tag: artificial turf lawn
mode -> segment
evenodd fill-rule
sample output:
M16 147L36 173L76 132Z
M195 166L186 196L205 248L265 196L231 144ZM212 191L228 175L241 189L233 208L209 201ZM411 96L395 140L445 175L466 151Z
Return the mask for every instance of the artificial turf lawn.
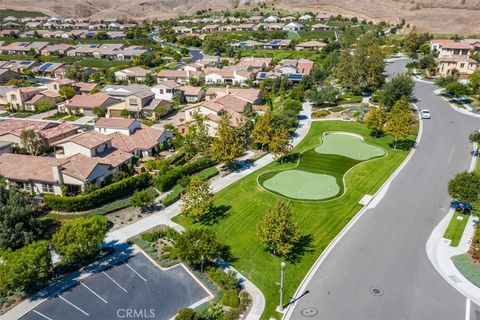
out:
M382 156L386 153L382 148L365 143L360 137L349 134L339 133L334 133L325 134L322 138L323 143L314 149L315 151L322 154L335 154L340 155L357 160L361 160L364 161L373 158Z
M319 145L321 136L326 132L337 131L345 131L362 135L367 143L376 145L388 151L386 156L378 160L365 162L355 167L346 174L345 178L348 189L342 197L330 201L316 202L308 202L295 201L291 202L294 213L294 219L304 236L304 245L297 250L299 256L286 259L284 295L285 302L292 297L298 286L319 255L362 206L357 203L366 194L374 194L405 158L408 152L390 149L391 137L386 136L376 139L370 136L370 132L366 126L358 123L338 121L313 122L308 134L292 152L298 154ZM247 176L215 194L215 204L226 212L209 226L215 231L219 240L230 247L232 257L229 262L253 282L263 293L267 302L261 319L280 318L280 314L275 312L278 300L279 265L283 258L276 257L265 251L261 244L256 241L255 234L257 226L263 214L272 207L281 198L263 189L257 182L258 176L267 171L286 169L294 167L296 162L279 163L275 162ZM173 220L185 226L191 225L191 220L182 216L178 216ZM337 170L336 166L332 166L332 170ZM305 171L309 168L301 167ZM338 161L333 158L329 161Z
M383 156L385 152L382 148L365 143L360 137L350 134L333 132L325 135L321 138L322 144L314 148L308 150L296 157L290 157L293 159L298 159L298 166L293 169L267 172L259 176L258 181L264 188L276 194L295 200L324 200L331 199L342 194L345 188L343 180L344 175L353 167L366 160L377 157Z

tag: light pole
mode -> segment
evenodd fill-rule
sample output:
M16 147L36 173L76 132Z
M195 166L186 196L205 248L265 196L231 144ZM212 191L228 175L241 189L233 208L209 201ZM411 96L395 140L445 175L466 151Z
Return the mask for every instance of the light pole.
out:
M282 261L280 264L281 269L280 286L280 299L278 308L280 312L283 312L283 293L284 275L284 268L286 264L286 263Z

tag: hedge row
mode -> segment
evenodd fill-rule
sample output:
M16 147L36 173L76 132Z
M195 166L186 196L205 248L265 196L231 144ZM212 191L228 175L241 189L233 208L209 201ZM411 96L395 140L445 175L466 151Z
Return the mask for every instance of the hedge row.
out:
M163 192L170 190L174 186L176 185L178 181L184 176L190 175L209 167L215 164L213 160L207 157L191 163L176 167L174 169L170 170L164 174L158 175L154 180L154 186L159 190Z
M72 212L75 211L85 211L102 205L125 196L132 194L137 190L144 189L151 185L152 181L150 174L146 172L130 177L102 188L94 191L88 194L71 197L65 197L53 195L44 195L45 204L53 210Z

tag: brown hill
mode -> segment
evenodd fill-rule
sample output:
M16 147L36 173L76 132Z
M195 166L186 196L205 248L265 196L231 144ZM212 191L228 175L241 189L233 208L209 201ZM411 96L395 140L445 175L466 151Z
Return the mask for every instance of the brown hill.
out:
M326 11L336 14L356 16L377 21L384 20L394 23L404 18L409 24L417 26L419 30L437 33L452 33L471 34L480 33L480 0L266 0L284 9L295 11L297 10ZM190 14L202 9L211 8L215 10L227 9L263 0L2 0L0 7L5 8L42 11L50 15L54 14L69 17L118 18L167 18L184 14Z

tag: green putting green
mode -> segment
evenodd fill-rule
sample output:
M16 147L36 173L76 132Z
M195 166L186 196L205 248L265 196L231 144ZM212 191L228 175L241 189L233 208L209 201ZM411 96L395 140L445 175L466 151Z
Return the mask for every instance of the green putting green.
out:
M332 197L336 195L340 192L340 188L335 178L330 175L313 173L305 171L292 169L279 172L263 182L263 186L268 189L274 191L290 198L310 200L319 200Z
M293 168L279 171L272 171L261 174L258 178L258 182L265 189L278 195L297 200L325 200L334 198L344 193L344 187L343 176L354 166L366 160L378 157L385 155L385 151L381 148L367 144L360 137L344 133L333 132L323 136L321 145L306 151L299 155L297 166Z
M360 137L346 133L330 133L323 136L322 139L323 143L319 146L315 148L315 151L322 154L335 154L340 155L354 159L364 161L376 157L384 156L385 151L381 148L365 143Z

